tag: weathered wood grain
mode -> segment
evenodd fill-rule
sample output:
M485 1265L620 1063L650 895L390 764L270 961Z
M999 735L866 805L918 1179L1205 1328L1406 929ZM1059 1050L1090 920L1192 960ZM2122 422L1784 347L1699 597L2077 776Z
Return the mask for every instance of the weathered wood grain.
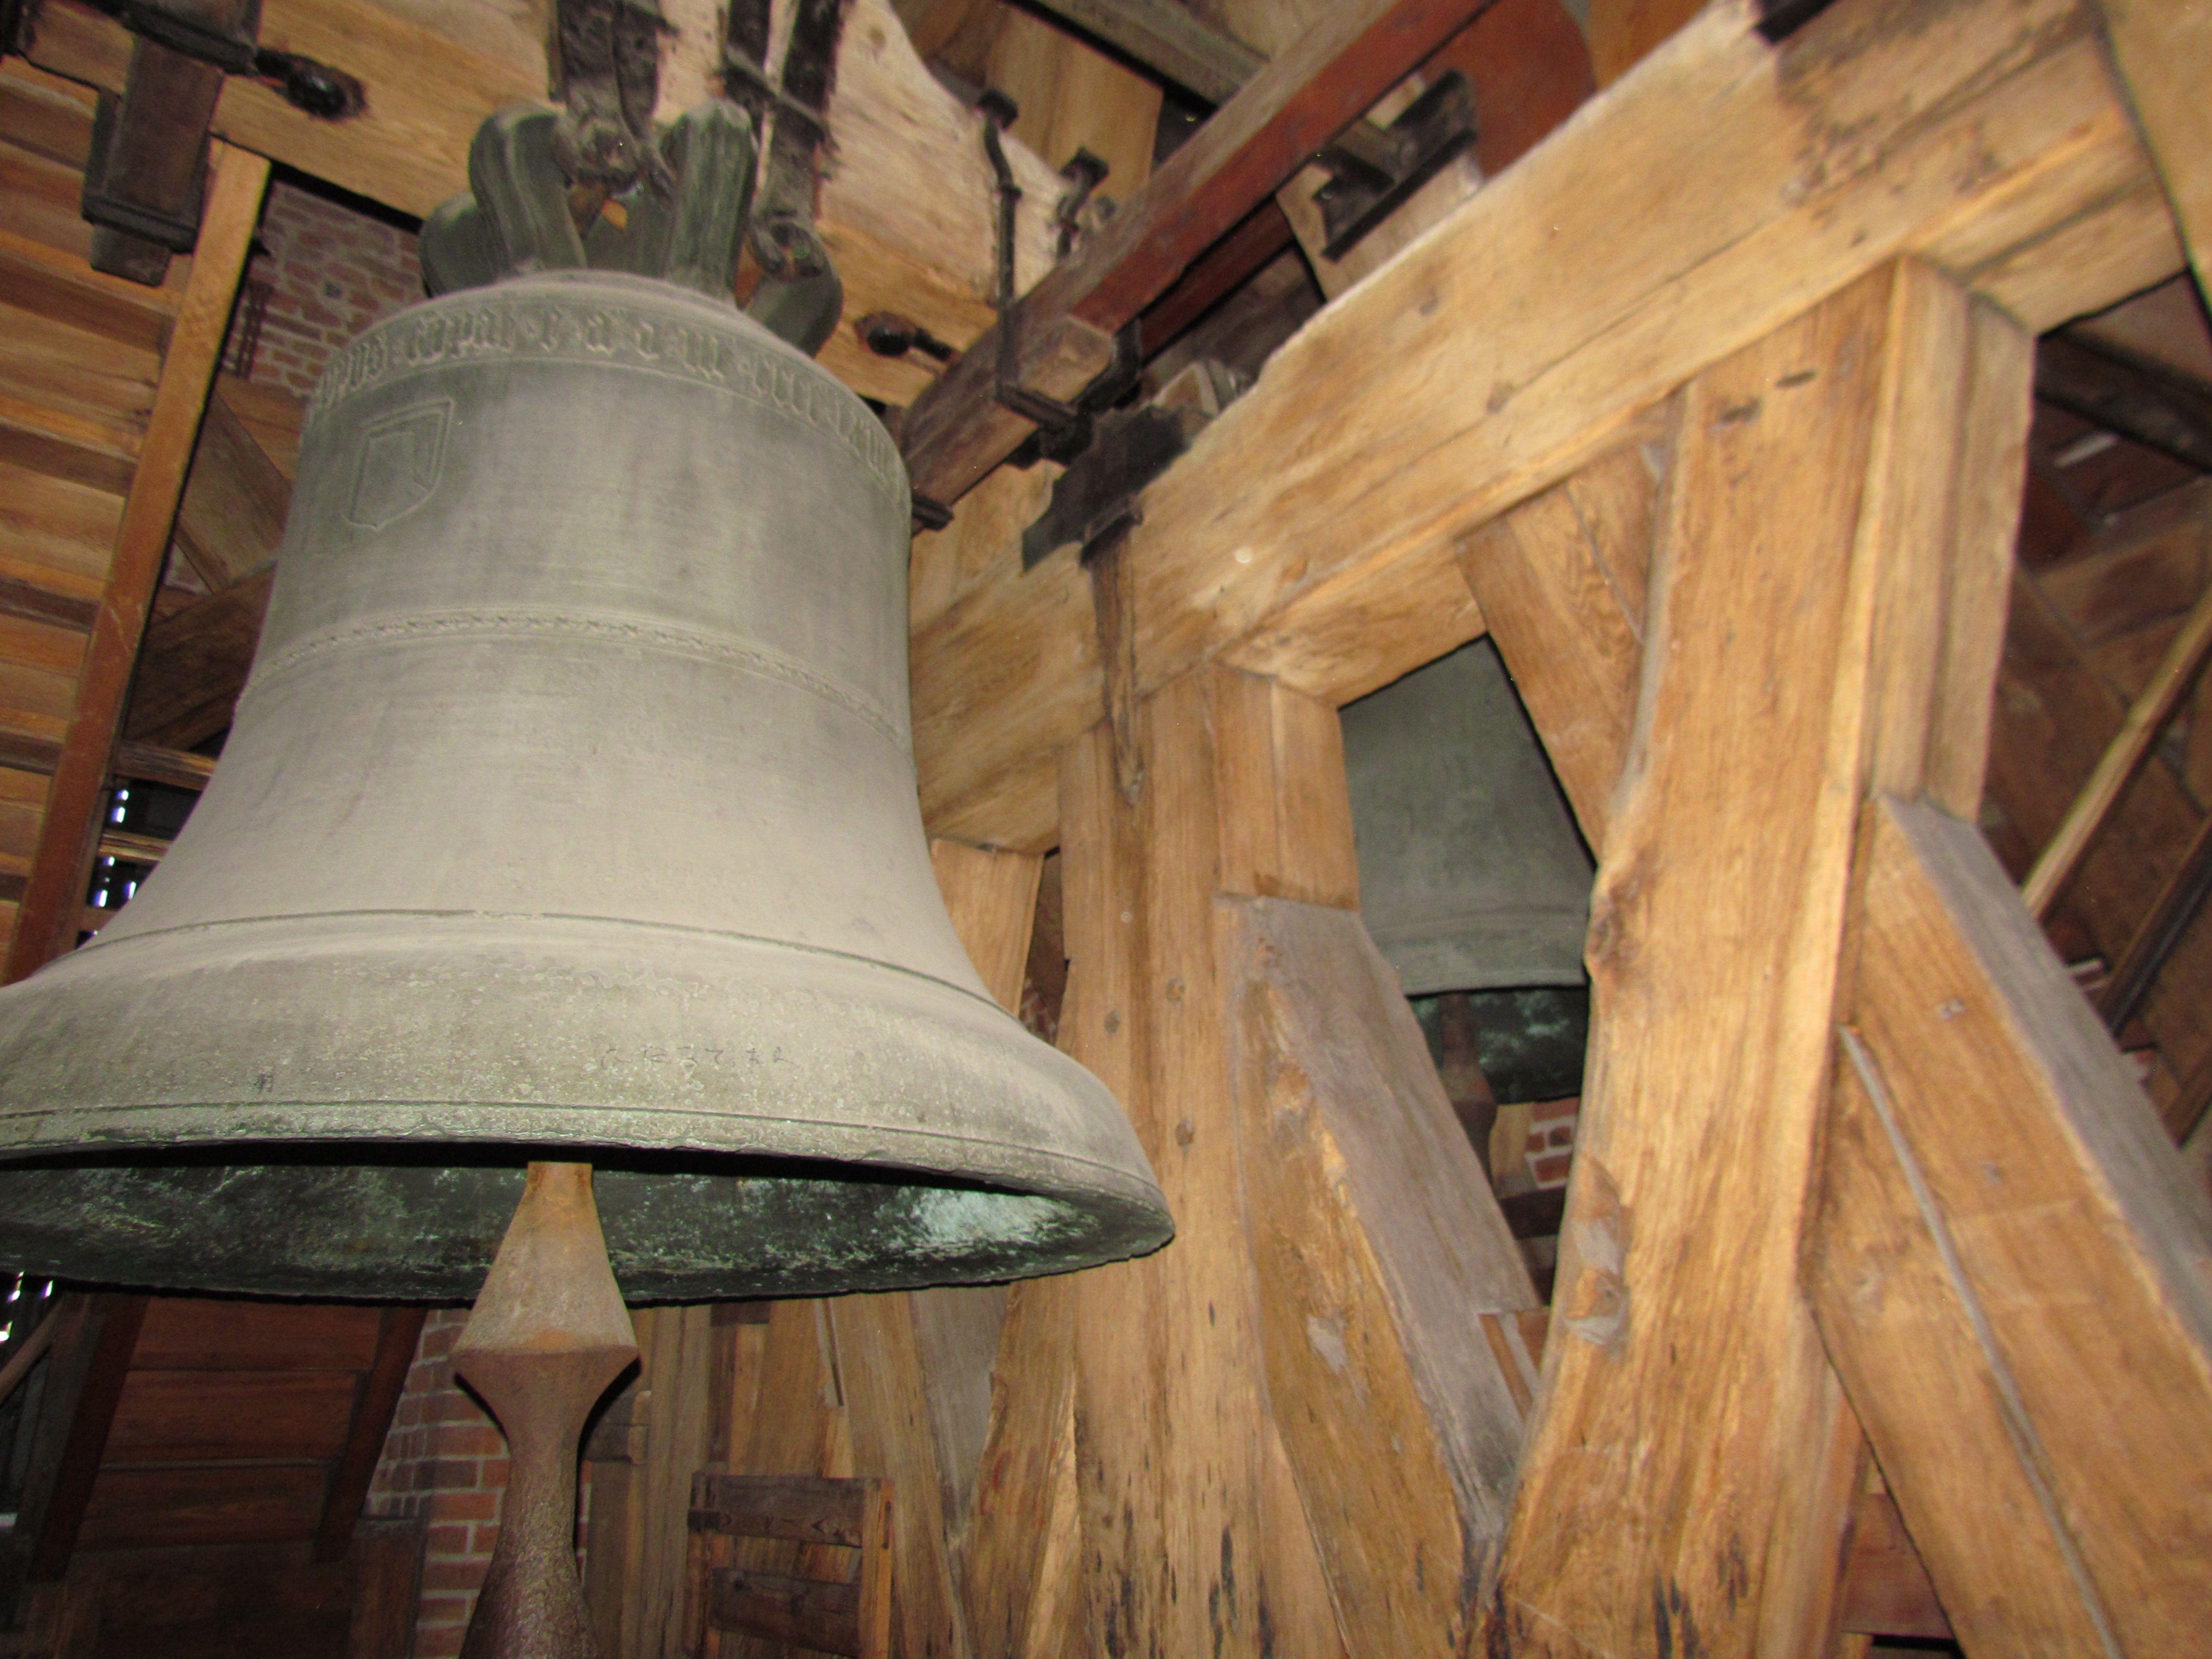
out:
M1973 309L1961 289L1906 262L1874 273L1698 378L1684 392L1665 514L1654 554L1636 735L1607 835L1589 941L1595 1030L1544 1374L1492 1610L1492 1639L1513 1653L1813 1651L1832 1634L1850 1494L1826 1448L1849 1441L1839 1394L1792 1280L1800 1212L1826 1092L1856 805L1870 776L1925 776L1929 729L1948 718L1942 673L1960 455L1929 436L1955 428L1976 384Z
M1589 844L1603 848L1609 802L1628 749L1641 661L1648 562L1659 479L1641 444L1626 447L1475 532L1458 559Z
M2178 1545L2212 1522L2212 1206L2189 1181L2154 1111L1974 829L1924 804L1884 798L1869 809L1858 897L1856 988L1805 1272L1814 1309L1952 1624L1970 1652L2182 1655L2197 1648L2209 1571L2203 1552Z
M1335 596L1350 605L1451 561L1464 534L1611 448L1625 424L1694 374L1897 252L1916 249L1973 283L2128 194L2148 168L2079 6L2065 0L1925 7L1894 0L1840 0L1775 50L1756 34L1749 5L1716 4L1400 258L1310 323L1143 499L1144 520L1125 544L1136 593L1135 659L1142 690L1236 649L1297 609L1301 630L1322 628ZM1060 569L1066 556L977 586L915 635L916 744L927 817L935 832L1017 847L1050 845L1049 755L1085 729L1100 705L1087 587ZM2063 316L2121 296L2111 261L2039 270L2042 303ZM1433 638L1409 629L1395 665L1385 638L1341 660L1361 690L1419 665ZM2140 218L2101 222L2106 240L2172 242L2165 226ZM1355 687L1292 678L1296 690L1336 702Z
M124 508L66 738L51 788L39 845L0 977L17 981L74 944L96 834L99 805L129 686L204 405L265 188L270 166L262 156L224 145L216 152L210 198L184 298L162 361L160 380Z
M1350 1650L1361 1655L1455 1653L1480 1566L1501 1534L1521 1440L1521 1413L1477 1315L1533 1309L1537 1298L1483 1173L1447 1099L1397 981L1352 911L1277 899L1222 899L1216 903L1217 939L1230 1002L1235 1094L1250 1249L1258 1286L1258 1332L1271 1411Z

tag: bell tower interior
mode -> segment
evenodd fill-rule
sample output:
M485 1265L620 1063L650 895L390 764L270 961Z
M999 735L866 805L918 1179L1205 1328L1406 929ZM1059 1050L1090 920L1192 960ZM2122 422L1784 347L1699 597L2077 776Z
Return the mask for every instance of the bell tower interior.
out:
M2204 7L2091 0L0 0L0 1659L962 1659L2198 1653L2212 1576L2212 173Z

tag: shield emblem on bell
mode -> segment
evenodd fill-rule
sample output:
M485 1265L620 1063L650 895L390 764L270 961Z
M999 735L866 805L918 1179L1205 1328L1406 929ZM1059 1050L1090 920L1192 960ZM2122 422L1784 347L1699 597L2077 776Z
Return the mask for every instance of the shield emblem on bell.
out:
M414 509L428 498L439 481L453 405L443 399L407 409L377 422L364 429L348 520L363 528L381 529Z

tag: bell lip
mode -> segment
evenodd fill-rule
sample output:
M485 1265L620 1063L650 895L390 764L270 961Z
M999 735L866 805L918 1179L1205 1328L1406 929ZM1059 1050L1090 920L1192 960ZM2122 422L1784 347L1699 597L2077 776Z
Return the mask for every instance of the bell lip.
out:
M1071 1200L1091 1194L1165 1212L1165 1200L1132 1124L1107 1085L979 992L911 967L786 941L601 917L355 913L233 921L100 940L0 992L0 1167L169 1146L339 1145L511 1146L549 1152L620 1146L657 1155L811 1159ZM603 1063L615 1043L714 1051L714 1064ZM195 1042L175 1034L205 1031L219 1009L222 1031ZM524 1050L531 1066L503 1072L501 1057Z
M319 1159L309 1146L246 1144L234 1164L204 1145L185 1163L86 1157L0 1164L0 1248L9 1264L36 1274L159 1291L292 1299L465 1304L475 1297L521 1188L525 1158L547 1149L499 1147L509 1156L445 1163L434 1156L406 1160L376 1157L396 1148L347 1144L366 1158ZM827 1295L1018 1281L1143 1257L1170 1243L1176 1230L1163 1202L1100 1192L1059 1195L970 1182L856 1180L854 1170L805 1161L720 1158L709 1166L670 1163L632 1146L560 1148L592 1166L601 1220L624 1300L631 1304ZM1016 1212L979 1231L933 1232L921 1252L876 1254L865 1221L844 1250L818 1261L786 1231L748 1228L796 1192L842 1191L896 1230L903 1218L932 1211L931 1196L1011 1200ZM324 1234L319 1252L270 1255L266 1235L232 1214L226 1223L173 1177L219 1176L227 1211L282 1201L288 1221L317 1229L365 1217L330 1196L424 1188L448 1200L410 1213L415 1231ZM188 1231L196 1242L191 1249L165 1249L149 1240ZM56 1212L70 1215L69 1243L55 1246ZM690 1224L672 1232L665 1227L672 1201ZM57 1184L27 1193L19 1182L45 1175ZM794 1165L787 1177L759 1166L775 1161Z
M701 1115L676 1109L623 1108L544 1102L442 1103L350 1099L337 1101L255 1102L251 1109L261 1134L191 1133L194 1115L240 1112L237 1102L32 1109L1 1121L0 1171L58 1163L140 1164L146 1151L172 1146L195 1155L234 1148L245 1164L257 1151L354 1147L394 1153L448 1147L514 1152L517 1163L544 1160L600 1163L592 1153L634 1155L834 1164L850 1170L918 1177L915 1186L974 1185L1020 1195L1078 1202L1093 1194L1168 1213L1158 1182L1080 1155L932 1131L850 1126L821 1119L757 1118L759 1122L799 1126L823 1132L823 1149L801 1152L758 1142L636 1133L619 1139L603 1133L610 1121L637 1128L653 1118L696 1121ZM420 1130L365 1136L357 1127L315 1126L314 1117L339 1110L425 1113ZM991 1165L962 1170L919 1156L927 1146L1009 1154ZM66 1116L74 1127L67 1141L14 1134L14 1127ZM600 1133L558 1132L586 1114ZM452 1126L434 1127L441 1110L457 1115ZM481 1125L489 1114L503 1128L489 1133ZM744 1121L734 1115L718 1115L715 1122Z

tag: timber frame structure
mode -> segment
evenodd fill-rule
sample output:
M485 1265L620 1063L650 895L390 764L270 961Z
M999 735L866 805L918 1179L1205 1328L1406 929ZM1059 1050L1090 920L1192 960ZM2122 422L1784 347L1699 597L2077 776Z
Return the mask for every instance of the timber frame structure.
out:
M1146 1261L1018 1286L777 1304L756 1329L750 1434L717 1453L732 1472L889 1479L894 1650L910 1656L1826 1655L1864 1652L1844 1601L1872 1465L1968 1654L2198 1653L2212 1591L2212 1204L1978 830L2039 334L2212 258L2212 12L2157 0L1838 0L1816 9L1719 1L1310 321L1154 483L1109 560L1020 556L1048 479L995 465L1027 425L928 363L872 359L847 337L823 361L907 414L908 453L956 516L915 542L911 652L918 779L941 887L988 985L1018 1001L1044 855L1059 852L1070 981L1059 1040L1125 1103L1179 1220L1174 1245ZM1336 708L1486 633L1505 659L1600 866L1588 956L1595 1005L1579 1145L1548 1319L1389 972L1362 928ZM483 112L542 89L491 24L464 41L361 0L266 0L264 36L358 76L368 112L321 125L250 83L226 90L203 252L168 289L152 417L121 473L127 500L16 927L15 974L45 958L31 927L72 932L124 691L269 155L415 213L447 194ZM987 173L972 118L913 76L889 10L857 0L830 119L840 149L819 210L858 313L892 308L963 347L991 326ZM705 1463L706 1310L645 1319L644 1452L597 1453L589 1581L607 1655L678 1652L689 1482ZM1091 378L1106 341L1231 224L1188 226L1166 277L1091 313L1049 246L1050 170L1011 145L1025 187L1020 280L1059 308L1025 369L1056 396ZM52 0L31 60L88 85L120 84L115 26ZM900 192L902 143L959 182L928 225ZM1173 224L1166 192L1138 199L1133 224ZM1348 5L1340 46L1395 9ZM148 302L82 282L110 309Z

